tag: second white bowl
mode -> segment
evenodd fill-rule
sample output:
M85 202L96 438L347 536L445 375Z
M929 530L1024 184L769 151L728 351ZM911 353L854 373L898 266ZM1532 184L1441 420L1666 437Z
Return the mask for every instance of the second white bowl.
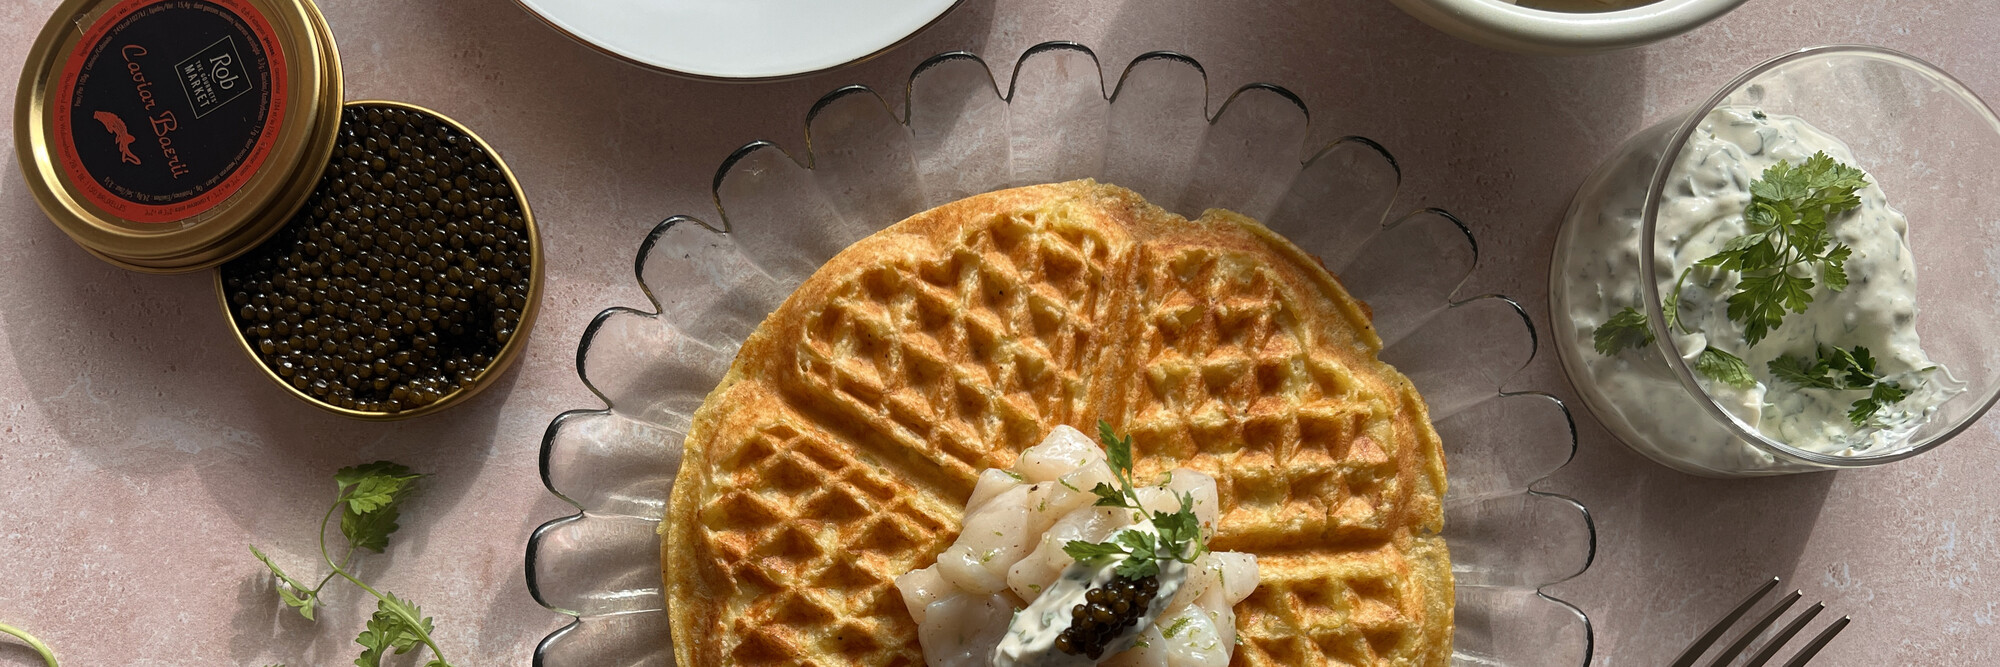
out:
M1500 0L1392 0L1399 8L1438 29L1471 42L1498 49L1527 53L1564 55L1600 52L1639 46L1685 33L1737 7L1746 0L1662 0L1634 8L1602 12L1564 12L1523 7Z

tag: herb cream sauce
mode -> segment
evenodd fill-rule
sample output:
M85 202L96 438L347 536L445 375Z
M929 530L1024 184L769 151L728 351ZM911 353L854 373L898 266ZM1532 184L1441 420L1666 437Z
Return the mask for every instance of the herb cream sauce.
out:
M1900 445L1943 402L1961 390L1922 351L1915 328L1915 273L1907 239L1907 223L1870 176L1857 208L1828 218L1833 241L1853 249L1845 267L1851 283L1842 291L1829 290L1816 276L1812 303L1804 313L1791 313L1756 346L1747 345L1742 324L1727 318L1727 300L1739 280L1734 272L1695 266L1681 294L1680 318L1691 334L1676 330L1672 342L1688 365L1708 345L1744 359L1756 383L1748 388L1737 388L1697 374L1700 385L1720 406L1771 439L1814 452L1847 456ZM1603 356L1592 349L1592 331L1623 308L1640 306L1642 204L1653 170L1639 159L1601 184L1605 192L1580 195L1578 205L1598 207L1596 218L1574 216L1568 257L1559 260L1566 306L1581 359L1571 365L1578 388L1628 422L1613 427L1667 465L1721 472L1781 468L1771 455L1730 435L1694 401L1650 346ZM1664 298L1684 269L1720 251L1729 241L1747 232L1743 215L1751 200L1750 185L1781 160L1796 166L1821 150L1840 163L1860 166L1844 143L1794 116L1765 114L1747 106L1711 110L1676 157L1660 202L1653 259ZM1913 392L1858 428L1847 416L1851 403L1866 391L1803 388L1775 379L1766 364L1778 356L1814 358L1820 345L1867 348L1877 360L1877 373Z

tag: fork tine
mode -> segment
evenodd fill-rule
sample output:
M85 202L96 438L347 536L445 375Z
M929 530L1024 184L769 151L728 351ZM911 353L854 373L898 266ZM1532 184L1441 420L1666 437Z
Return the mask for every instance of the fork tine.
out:
M1824 609L1824 603L1816 603L1787 625L1784 629L1774 636L1762 650L1742 667L1760 667L1770 660L1775 654L1813 618Z
M1843 616L1824 630L1810 642L1796 655L1782 667L1803 667L1849 623L1850 617Z
M1732 625L1756 603L1777 586L1779 578L1773 577L1699 638L1669 666L1671 667L1692 667L1702 654Z
M1768 614L1746 631L1725 650L1716 656L1710 664L1710 667L1723 667L1743 652L1761 633L1772 625L1781 615L1802 598L1802 591L1794 591L1771 609Z

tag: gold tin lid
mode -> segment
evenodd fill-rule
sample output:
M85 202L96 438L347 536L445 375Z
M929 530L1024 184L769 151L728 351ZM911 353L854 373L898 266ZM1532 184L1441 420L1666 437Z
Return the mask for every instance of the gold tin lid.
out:
M261 355L233 317L223 270L215 270L213 283L221 312L242 349L267 378L297 399L324 410L347 417L367 421L393 421L437 413L467 400L494 384L523 352L538 316L545 268L544 252L532 210L518 180L498 151L465 125L450 117L426 107L388 100L358 100L345 103L347 107L400 109L428 116L455 129L481 149L504 178L519 208L528 245L529 268L526 298L513 334L485 367L477 372L470 382L428 404L411 409L393 412L349 409L321 400L282 378Z
M43 211L70 237L94 255L123 268L154 273L178 273L208 268L255 246L285 223L317 182L335 142L343 94L340 66L331 33L311 0L66 0L40 33L24 67L15 110L15 145L27 183Z

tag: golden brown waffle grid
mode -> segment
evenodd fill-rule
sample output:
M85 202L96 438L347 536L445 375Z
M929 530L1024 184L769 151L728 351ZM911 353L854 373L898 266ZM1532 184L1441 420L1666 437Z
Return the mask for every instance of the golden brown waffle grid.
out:
M1441 537L1442 459L1421 400L1404 377L1374 359L1379 347L1364 310L1309 258L1256 223L1221 211L1190 222L1146 204L1128 191L1085 181L989 193L925 212L857 243L821 268L747 340L729 374L696 416L663 534L663 561L681 665L922 665L922 653L893 577L928 564L951 542L978 470L1006 466L1057 423L1087 427L1100 418L1133 435L1141 475L1184 465L1216 476L1224 509L1213 546L1259 555L1261 587L1238 608L1238 665L1437 665L1449 660L1451 583Z

